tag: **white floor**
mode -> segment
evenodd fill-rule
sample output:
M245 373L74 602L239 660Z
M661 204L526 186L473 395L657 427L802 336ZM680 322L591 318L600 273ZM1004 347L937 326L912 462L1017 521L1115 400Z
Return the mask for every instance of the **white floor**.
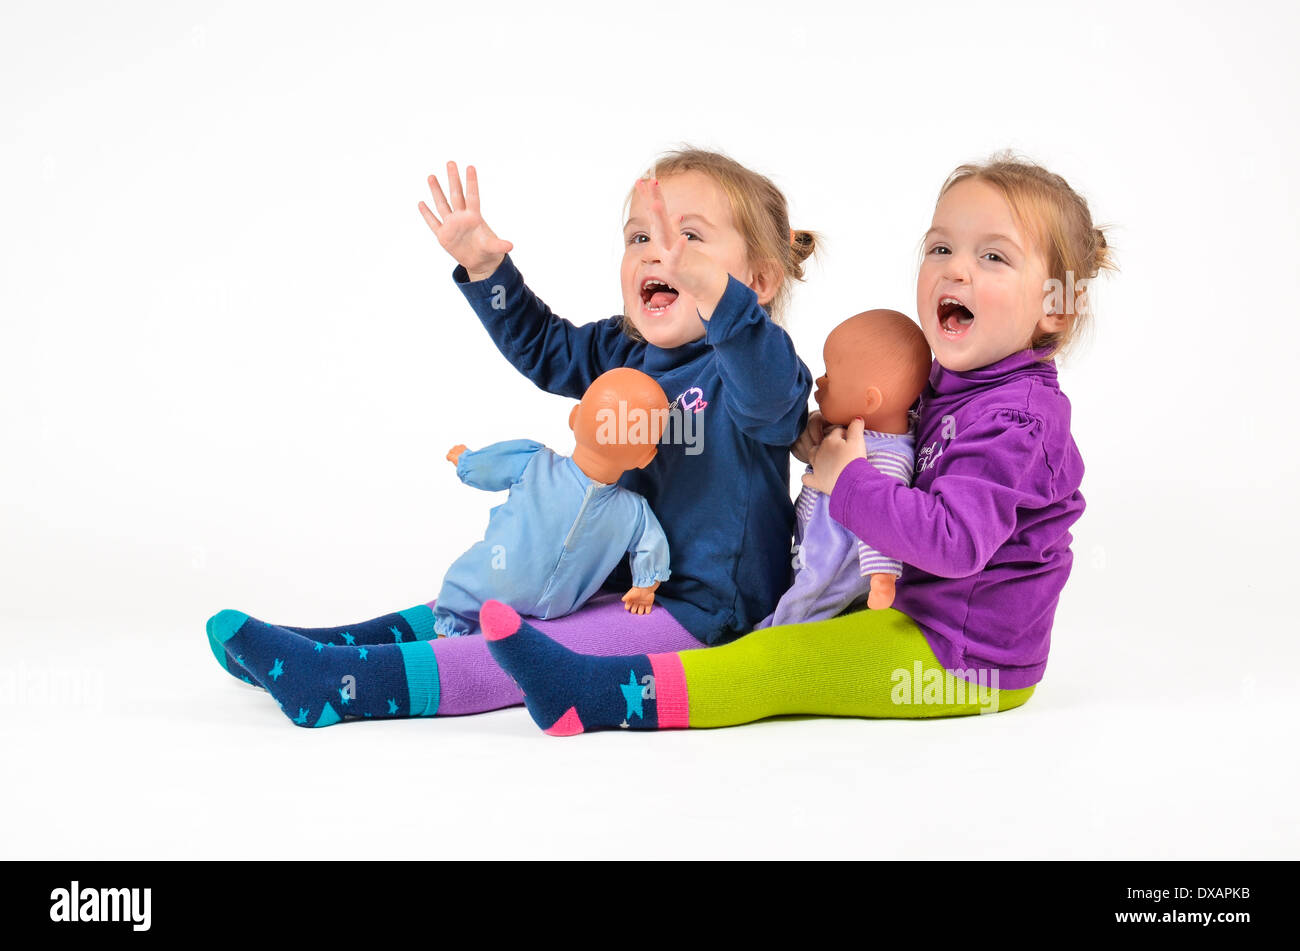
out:
M789 718L722 730L644 734L600 733L559 740L540 733L522 708L457 719L347 723L315 731L292 726L264 693L240 684L218 669L206 646L200 616L132 630L126 623L7 623L2 628L11 665L0 670L0 735L5 777L0 797L7 820L0 859L288 858L1027 858L1295 858L1299 855L1294 670L1274 666L1246 676L1196 657L1183 671L1155 652L1129 651L1123 674L1095 664L1130 632L1058 631L1049 675L1026 707L993 716L918 722ZM1152 684L1155 669L1168 671L1168 683Z

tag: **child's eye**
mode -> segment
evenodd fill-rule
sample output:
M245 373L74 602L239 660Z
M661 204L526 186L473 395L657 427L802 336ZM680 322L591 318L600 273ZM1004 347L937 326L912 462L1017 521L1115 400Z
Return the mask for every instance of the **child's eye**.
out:
M1005 259L999 254L993 251L988 251L983 256L984 258L992 260L996 262L1007 263Z
M629 236L626 243L630 245L644 243L644 241L648 240L648 236L643 233L637 232Z
M928 254L947 254L951 253L947 246L941 244L937 244L929 249Z
M696 233L692 231L685 231L681 232L688 237L688 240L701 240L700 236Z

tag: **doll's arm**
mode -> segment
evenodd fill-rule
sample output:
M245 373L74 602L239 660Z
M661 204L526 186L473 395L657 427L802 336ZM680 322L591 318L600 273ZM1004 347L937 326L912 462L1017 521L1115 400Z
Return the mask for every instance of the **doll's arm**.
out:
M498 442L478 450L469 450L462 445L453 448L446 457L455 463L457 475L465 484L488 491L498 491L508 488L519 480L534 455L545 448L541 443L523 439Z
M649 614L654 602L654 593L661 583L657 581L646 587L632 587L622 598L626 610L635 614Z
M626 608L634 613L648 613L654 600L654 593L660 583L671 576L668 542L660 524L642 497L639 503L639 523L629 548L633 586L623 598Z
M842 470L832 490L829 509L830 515L874 548L933 575L951 578L967 577L980 571L1015 530L1019 508L1042 506L1049 498L1050 473L1045 464L1041 420L1026 414L1004 410L968 424L959 436L948 442L935 465L943 467L925 490L906 487L869 464L866 459L854 459Z
M579 400L595 378L611 368L627 365L635 349L645 346L630 338L622 331L621 318L611 318L577 326L557 315L527 287L510 257L506 255L496 271L482 280L472 281L463 266L454 271L453 278L499 350L514 367L544 391Z
M892 606L896 591L896 580L902 574L902 563L879 552L859 538L858 549L859 567L863 576L870 578L870 589L868 599L868 607L874 610L882 610ZM902 486L911 486L914 466L914 455L911 449L911 438L900 438L886 443L876 443L868 452L867 459L875 469L894 479Z

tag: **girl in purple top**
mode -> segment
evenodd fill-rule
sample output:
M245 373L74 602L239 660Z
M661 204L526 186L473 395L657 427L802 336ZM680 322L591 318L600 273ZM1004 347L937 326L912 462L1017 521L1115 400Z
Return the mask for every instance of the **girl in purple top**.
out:
M792 452L813 467L803 482L830 495L830 515L879 551L905 563L893 609L860 611L827 621L765 628L726 646L682 653L599 658L571 653L493 601L481 615L492 654L522 687L530 713L546 732L563 735L609 727L652 728L722 726L785 713L918 718L1008 710L1027 701L1046 668L1053 615L1071 566L1070 528L1082 512L1082 459L1070 434L1070 403L1059 388L1054 357L1077 336L1087 318L1087 282L1113 265L1103 232L1094 226L1086 203L1061 177L1006 155L956 169L942 188L925 241L917 288L919 322L936 358L919 405L915 482L910 488L874 469L864 457L861 421L825 432L816 412Z

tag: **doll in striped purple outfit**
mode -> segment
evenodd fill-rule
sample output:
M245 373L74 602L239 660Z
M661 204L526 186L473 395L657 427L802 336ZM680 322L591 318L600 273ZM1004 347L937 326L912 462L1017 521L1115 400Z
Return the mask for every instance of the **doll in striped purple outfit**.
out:
M820 409L810 416L809 430L820 417L824 429L847 426L856 418L863 419L866 458L875 468L910 487L915 457L912 410L926 383L931 365L930 349L918 324L899 312L874 309L847 319L829 334L823 350L826 372L816 383L815 399ZM806 484L797 499L792 583L772 613L757 628L829 619L855 607L888 608L893 604L896 579L902 574L902 562L868 545L829 515L829 496Z

